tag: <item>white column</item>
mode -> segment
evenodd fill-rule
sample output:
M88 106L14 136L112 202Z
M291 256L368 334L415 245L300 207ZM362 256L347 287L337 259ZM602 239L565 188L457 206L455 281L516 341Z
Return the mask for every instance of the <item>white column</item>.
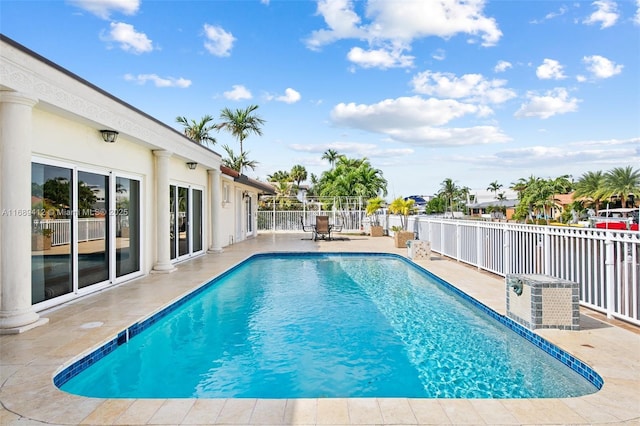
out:
M165 273L173 272L175 268L171 262L170 255L170 213L169 182L169 159L172 155L171 152L163 150L152 151L156 157L156 177L155 181L156 199L156 204L155 208L156 212L156 260L152 272Z
M38 99L14 92L0 91L0 98L0 235L0 334L16 334L46 323L49 319L41 318L32 307L31 256L31 222L29 214L31 210L31 158L32 136L32 110Z
M210 208L210 215L211 219L210 224L210 238L209 253L217 253L222 252L221 239L221 227L220 212L222 203L221 198L221 173L219 169L208 170L210 181L210 197L211 201Z

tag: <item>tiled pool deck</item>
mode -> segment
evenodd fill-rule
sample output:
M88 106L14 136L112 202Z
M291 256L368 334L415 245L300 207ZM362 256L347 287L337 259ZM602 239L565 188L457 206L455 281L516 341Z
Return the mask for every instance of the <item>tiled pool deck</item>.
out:
M249 425L376 425L457 424L487 425L512 424L640 424L640 331L635 327L616 322L604 322L599 314L582 309L580 331L538 330L538 334L590 365L604 380L603 388L594 394L576 398L554 399L425 399L383 398L266 400L262 399L104 399L79 397L61 392L53 385L52 378L60 367L87 350L96 348L122 330L256 252L282 251L359 252L386 252L406 255L406 249L394 249L392 239L350 235L343 240L313 242L301 234L265 235L228 247L222 253L205 255L179 265L176 272L169 274L153 274L44 313L51 322L23 334L0 336L0 425L76 424L99 425L196 425L219 424ZM504 280L434 254L431 259L416 262L500 313L505 314L505 295ZM104 323L100 327L88 328L82 326L91 323Z

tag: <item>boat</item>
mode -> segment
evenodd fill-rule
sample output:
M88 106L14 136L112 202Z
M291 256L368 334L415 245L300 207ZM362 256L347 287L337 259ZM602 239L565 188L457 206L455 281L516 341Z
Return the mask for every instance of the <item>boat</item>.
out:
M601 229L624 230L630 230L639 231L639 222L640 208L613 208L611 209L604 209L599 211L589 219L593 227Z

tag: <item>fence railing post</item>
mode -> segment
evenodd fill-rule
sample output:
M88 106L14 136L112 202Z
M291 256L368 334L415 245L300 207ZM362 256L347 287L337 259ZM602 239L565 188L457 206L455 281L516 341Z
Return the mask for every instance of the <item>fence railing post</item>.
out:
M614 295L615 289L615 268L614 243L612 237L611 232L607 232L605 242L605 279L606 295L607 299L606 304L606 310L607 318L612 319L615 311L615 299Z
M510 263L511 259L511 250L510 233L506 226L503 230L503 272L506 277L511 271Z

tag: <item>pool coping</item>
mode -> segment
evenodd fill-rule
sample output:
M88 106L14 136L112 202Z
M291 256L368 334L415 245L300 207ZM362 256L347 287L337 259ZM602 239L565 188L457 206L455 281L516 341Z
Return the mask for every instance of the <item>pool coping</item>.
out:
M206 400L178 399L145 400L85 398L64 393L53 385L54 373L80 353L103 345L120 327L111 324L128 324L152 314L171 302L256 253L270 251L332 251L340 244L352 251L405 254L406 250L395 249L391 238L352 238L346 242L303 241L298 235L259 238L232 246L220 254L208 254L181 264L173 274L152 274L82 300L69 304L50 312L50 324L19 335L0 336L0 364L2 368L0 395L2 424L22 424L26 421L54 424L377 424L612 424L637 423L640 418L640 335L597 321L581 331L537 330L538 334L589 365L603 377L604 385L599 392L581 397L554 399L491 399L471 400L398 398L304 399L293 400L225 399ZM504 300L504 284L502 280L434 254L430 260L414 262L499 313ZM77 335L78 326L85 322L102 320L106 325ZM142 296L150 308L145 308L139 300L125 299Z

